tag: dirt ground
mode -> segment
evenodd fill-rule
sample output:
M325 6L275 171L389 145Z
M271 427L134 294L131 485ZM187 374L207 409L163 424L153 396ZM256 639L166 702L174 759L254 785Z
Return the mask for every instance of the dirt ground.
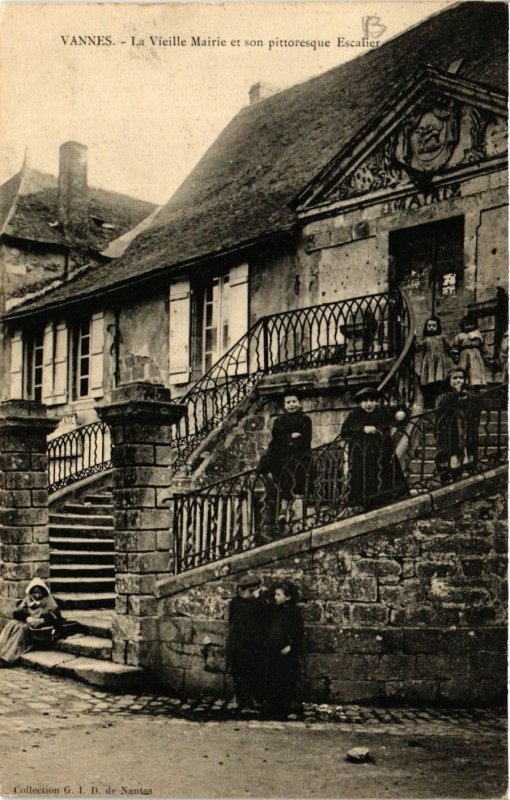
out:
M97 797L110 796L205 797L463 798L502 797L506 790L506 733L500 729L480 729L475 725L454 725L437 722L399 726L359 726L297 723L227 722L201 723L162 717L96 714L55 719L37 715L32 708L30 715L4 719L1 741L2 796L41 796ZM357 765L346 761L346 751L357 745L369 747L373 762Z

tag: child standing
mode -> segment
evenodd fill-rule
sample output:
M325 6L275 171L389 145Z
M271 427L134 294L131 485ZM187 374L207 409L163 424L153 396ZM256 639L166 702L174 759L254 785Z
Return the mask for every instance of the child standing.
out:
M437 413L435 426L438 451L436 456L436 460L439 476L442 484L460 478L462 471L473 472L476 467L480 413L476 405L473 401L473 394L466 386L466 378L464 370L455 367L449 374L445 390L437 399L436 405Z
M454 339L452 345L452 355L455 361L464 372L467 385L473 389L477 390L487 385L486 370L484 355L485 355L485 341L483 336L476 326L475 320L470 317L464 317L460 323L461 331Z
M452 366L450 358L450 347L442 332L441 320L434 316L425 321L422 340L417 346L417 352L422 351L422 358L420 370L420 382L425 408L433 408L437 397L448 373Z
M229 623L226 646L226 658L227 670L232 675L236 699L239 712L261 701L263 691L265 623L266 607L262 599L257 596L262 584L255 578L246 577L237 585L237 595L230 601L228 616Z
M293 391L285 394L283 399L284 413L276 418L272 430L272 438L267 451L262 457L259 463L259 470L263 473L271 473L279 491L280 499L280 505L278 519L279 524L283 525L287 522L289 508L295 496L304 494L309 480L308 469L310 462L310 456L312 432L312 423L310 417L303 413L298 396Z
M303 638L303 622L301 614L296 604L292 587L287 583L276 584L273 590L273 605L270 610L266 642L266 697L268 714L277 718L286 718L296 697L299 660Z

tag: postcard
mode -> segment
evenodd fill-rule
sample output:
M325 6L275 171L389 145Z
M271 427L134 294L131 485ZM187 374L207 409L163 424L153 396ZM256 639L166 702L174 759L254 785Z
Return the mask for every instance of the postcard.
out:
M356 0L351 2L103 3L2 3L0 10L0 705L2 712L0 788L3 797L180 797L491 798L506 790L508 345L507 4L499 2Z

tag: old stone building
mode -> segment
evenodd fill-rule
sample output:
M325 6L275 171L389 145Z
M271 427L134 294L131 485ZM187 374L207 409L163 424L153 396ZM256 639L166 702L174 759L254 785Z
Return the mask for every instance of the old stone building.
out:
M95 572L91 544L90 573L62 569L62 526L75 535L80 511L76 499L50 520L53 539L44 557L57 590L71 607L114 607L112 658L119 665L150 668L178 690L229 692L222 651L226 606L237 574L250 570L268 579L291 577L301 590L309 637L303 685L308 696L337 700L391 697L488 703L500 696L505 681L504 494L506 411L501 392L507 319L507 238L506 5L469 2L454 6L350 62L287 90L250 93L251 102L237 114L168 203L139 229L117 259L77 273L64 283L9 310L5 317L11 401L43 399L56 419L65 419L70 432L53 438L48 451L53 504L64 503L71 486L79 499L83 480L113 487L115 561ZM451 342L466 314L485 336L486 391L478 410L480 451L474 467L457 484L441 487L434 459L438 431L433 412L423 413L414 343L429 316L441 317L445 337ZM348 450L337 436L356 389L377 383L389 401L406 407L410 421L395 450L405 468L409 497L378 511L354 512L346 501ZM313 424L314 493L301 498L281 540L259 535L267 526L270 489L254 468L267 443L278 400L288 386L300 392ZM105 525L110 496L93 494L82 514L98 514L95 526ZM476 648L498 666L491 689ZM459 683L446 674L449 644L455 648ZM34 354L42 347L40 394L35 395ZM469 535L466 500L476 519L476 536ZM445 638L442 633L453 626L462 632ZM74 550L85 547L79 535Z
M0 187L0 316L31 298L41 295L69 280L78 272L91 269L110 260L107 251L108 246L155 211L155 205L113 192L88 186L87 176L87 147L77 142L69 141L60 146L59 178L30 169L26 160L19 173ZM11 395L8 378L3 372L5 358L9 359L9 349L5 357L0 358L0 397L5 399ZM39 397L40 382L34 386L29 382L25 387L26 396ZM43 347L43 342L38 340L39 349ZM59 341L59 352L63 347Z

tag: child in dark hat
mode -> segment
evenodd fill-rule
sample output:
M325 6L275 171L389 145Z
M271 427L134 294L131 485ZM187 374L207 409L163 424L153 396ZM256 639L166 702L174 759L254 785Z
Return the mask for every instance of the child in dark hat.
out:
M398 458L395 453L390 429L407 416L403 411L392 412L387 406L381 405L381 394L376 388L366 387L358 392L353 399L358 403L358 408L350 412L342 425L341 434L349 443L349 501L351 505L366 508L374 508L406 496L409 491Z
M261 701L263 692L264 666L264 644L267 607L262 597L258 597L262 582L256 578L247 576L238 582L236 595L230 602L228 614L228 630L226 646L226 659L227 671L232 675L238 710L248 709Z

